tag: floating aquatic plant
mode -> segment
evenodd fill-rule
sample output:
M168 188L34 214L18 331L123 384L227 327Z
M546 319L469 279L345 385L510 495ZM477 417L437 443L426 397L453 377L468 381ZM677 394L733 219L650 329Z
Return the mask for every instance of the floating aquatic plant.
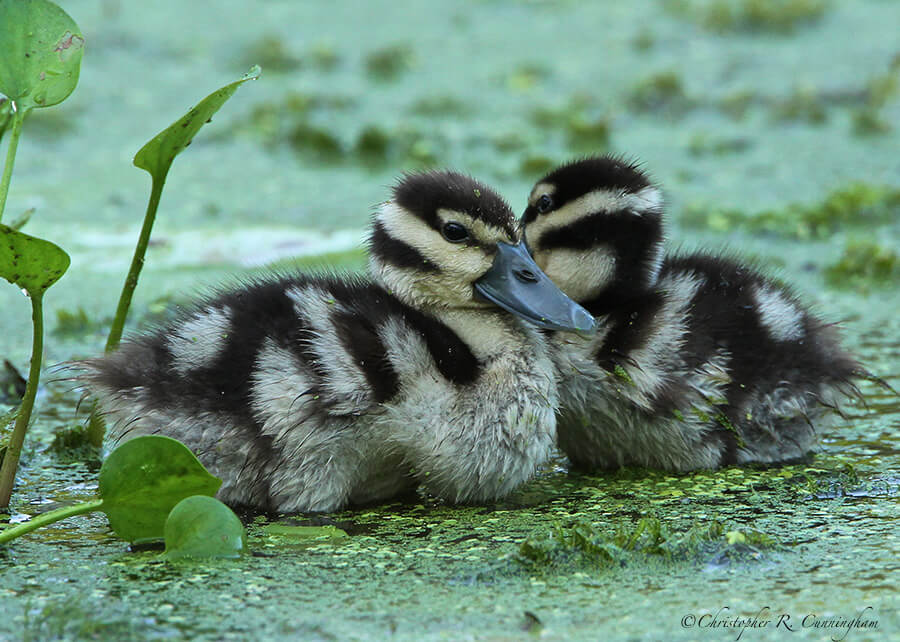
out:
M112 529L118 537L130 542L141 542L166 538L169 558L192 556L217 557L233 555L243 549L243 528L235 515L223 504L212 498L222 482L207 471L188 448L176 440L158 435L144 435L126 442L115 449L104 462L100 470L97 499L43 513L26 522L0 530L0 544L52 523L75 516L98 511L105 513ZM182 501L191 498L187 505Z
M375 50L366 56L365 64L367 72L375 79L381 81L395 80L412 66L414 59L413 49L408 44L394 44Z
M769 233L797 239L826 238L838 230L857 229L868 229L876 225L885 225L895 222L900 214L900 189L861 182L854 182L830 192L821 202L809 204L795 203L776 209L765 210L757 213L748 213L734 209L726 209L697 205L686 208L681 217L682 224L692 227L704 227L717 231L743 230L753 233Z
M893 248L871 241L850 241L845 247L839 260L828 266L825 271L825 279L831 286L860 289L866 291L874 288L894 286L900 281L900 256Z
M823 16L828 7L827 0L668 0L665 5L672 12L692 19L711 31L723 33L739 31L789 34L802 25L813 23Z
M699 558L757 556L764 550L776 548L778 543L766 534L754 529L729 528L719 521L696 523L684 532L673 531L656 517L645 517L632 524L621 524L611 531L605 530L587 521L579 520L568 526L557 526L544 533L530 537L520 544L516 558L530 569L538 571L571 564L596 568L625 564L632 560L654 558L669 562Z

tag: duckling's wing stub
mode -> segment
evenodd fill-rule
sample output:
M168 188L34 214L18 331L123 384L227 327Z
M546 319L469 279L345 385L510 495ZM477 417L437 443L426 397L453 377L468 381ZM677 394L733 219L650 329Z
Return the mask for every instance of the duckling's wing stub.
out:
M566 296L540 269L531 257L524 244L513 245L501 242L497 244L498 250L491 269L475 283L475 289L483 298L520 317L542 328L553 330L572 331L588 334L595 331L596 325L593 317L589 312Z

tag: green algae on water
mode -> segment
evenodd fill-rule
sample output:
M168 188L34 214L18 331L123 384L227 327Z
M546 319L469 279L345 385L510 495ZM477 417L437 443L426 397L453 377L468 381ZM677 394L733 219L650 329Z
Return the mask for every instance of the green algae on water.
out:
M80 306L74 311L63 308L56 309L56 324L51 332L54 336L65 337L77 337L99 332L109 325L112 319L107 319L103 321L91 318L83 308Z
M829 285L844 288L858 288L867 290L880 287L896 286L900 279L900 255L891 248L869 240L857 240L847 243L838 261L826 267L825 278Z
M744 31L789 34L799 27L814 23L823 16L828 7L826 0L668 0L664 5L673 13L681 15L698 23L708 30L719 33Z
M547 156L541 155L528 155L521 160L519 170L523 177L531 178L548 173L552 169L558 164L555 160Z
M731 231L737 229L753 233L767 233L798 239L828 238L838 230L855 229L870 229L874 226L891 224L900 218L900 189L888 186L873 185L862 182L854 182L830 192L820 203L810 204L793 203L779 209L773 209L751 214L738 210L692 205L685 208L680 220L683 225L690 227L701 227L720 232Z
M633 86L627 97L627 104L637 112L655 113L674 118L682 116L694 105L694 100L686 94L681 75L677 70L665 70L653 74L643 79Z
M375 50L367 55L365 61L366 70L372 78L381 81L389 81L394 80L412 67L415 58L413 48L409 44L398 43Z
M568 526L555 526L541 534L529 537L520 544L515 558L533 571L568 570L573 566L601 569L612 566L646 563L651 558L668 563L698 561L723 557L748 559L759 558L762 551L778 548L779 544L770 536L753 528L730 528L720 521L696 522L683 531L672 530L658 517L643 517L635 523L621 522L614 527L603 527L584 520L579 520Z
M536 127L562 135L567 148L573 153L599 153L609 148L612 129L610 118L593 108L592 100L584 94L573 94L563 105L538 107L531 112L530 119Z
M772 116L775 120L786 121L798 121L816 125L824 124L827 118L827 112L821 95L812 87L807 86L797 88L787 97L777 101L772 107Z
M274 34L267 34L259 38L245 47L239 66L243 70L255 64L259 65L268 72L284 73L293 71L301 67L301 59L288 48L281 36Z

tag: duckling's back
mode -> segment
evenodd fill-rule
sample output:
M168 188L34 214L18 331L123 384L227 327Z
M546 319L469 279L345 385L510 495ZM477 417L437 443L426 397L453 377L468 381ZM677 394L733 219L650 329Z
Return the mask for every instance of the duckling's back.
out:
M835 328L815 316L787 286L729 258L701 253L666 259L660 277L697 278L699 285L691 303L683 351L687 370L696 370L705 361L721 359L727 373L717 408L720 412L715 431L723 443L722 464L756 461L771 462L801 457L814 448L826 416L837 410L845 398L856 393L854 380L864 375L864 369L842 348Z
M328 510L341 502L336 486L361 488L366 481L371 498L390 496L410 484L398 458L364 427L375 422L382 403L398 395L399 380L379 331L390 319L427 325L427 321L374 284L362 280L299 276L250 283L204 300L187 309L166 326L127 342L113 355L85 362L84 382L111 421L110 438L117 440L158 432L182 440L223 483L219 496L226 501L282 510L297 509ZM447 345L442 347L464 357L464 346ZM287 461L301 461L305 470L292 470Z

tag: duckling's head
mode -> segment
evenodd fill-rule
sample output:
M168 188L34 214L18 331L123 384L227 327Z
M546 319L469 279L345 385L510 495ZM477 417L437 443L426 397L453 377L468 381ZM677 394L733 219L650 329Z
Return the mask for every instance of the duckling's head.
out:
M486 308L497 305L541 327L584 332L594 331L594 321L587 312L564 295L538 268L522 243L516 218L506 201L490 188L465 175L448 171L433 171L404 175L394 187L392 199L382 204L375 213L370 241L370 272L387 290L412 307L431 311L452 308Z
M528 205L522 217L525 240L538 265L569 296L579 302L606 299L613 302L639 295L654 287L662 261L663 244L662 193L636 164L611 156L598 156L575 161L556 168L535 184L529 196Z

